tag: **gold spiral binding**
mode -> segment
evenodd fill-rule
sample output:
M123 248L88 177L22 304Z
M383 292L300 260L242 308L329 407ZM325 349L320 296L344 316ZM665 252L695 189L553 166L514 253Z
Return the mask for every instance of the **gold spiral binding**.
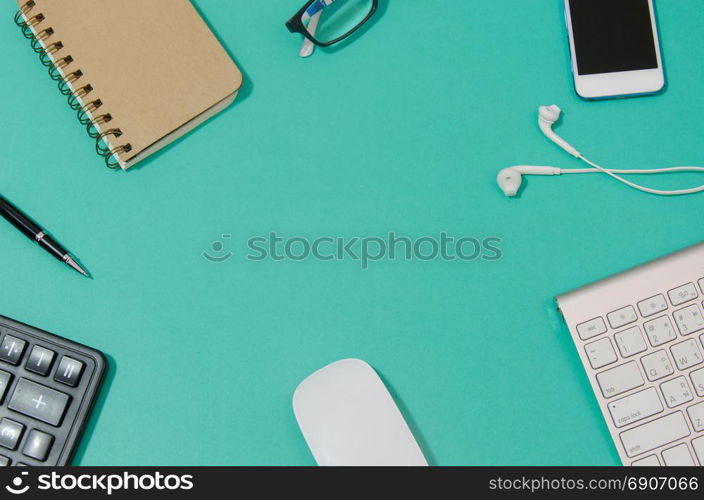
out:
M72 84L83 76L82 70L77 70L66 75L61 79L58 80L58 88L61 93L66 96L68 96L72 93L71 86Z
M55 60L49 68L49 75L53 80L58 81L63 79L61 72L62 69L66 67L73 62L73 57L69 55Z
M95 126L99 124L102 125L107 123L112 120L112 116L108 113L98 116L90 121L86 127L89 136L94 139L98 139L100 136L100 131Z
M92 91L93 87L89 84L74 90L68 97L68 101L69 105L74 111L78 111L82 107L80 99L86 96Z
M102 132L98 135L98 139L102 140L107 138L108 136L112 136L118 138L122 135L122 131L119 129L110 129ZM96 151L98 155L104 156L109 155L111 150L110 148L105 146L99 140L96 144Z
M43 50L42 46L42 42L50 37L54 32L53 28L46 28L45 30L39 31L31 41L30 44L33 50L37 53L41 53Z
M50 56L54 53L63 48L63 43L60 41L47 45L39 55L40 61L43 65L47 67L51 66L52 61Z
M119 158L119 154L130 152L132 148L130 143L114 146L108 141L111 136L115 140L124 134L120 128L111 128L101 132L100 127L112 121L114 117L109 113L103 113L95 117L93 113L103 106L103 102L98 98L85 102L87 96L93 92L93 87L89 84L85 84L79 87L76 83L84 76L80 69L69 71L71 65L75 63L74 58L70 54L60 57L55 56L65 48L63 42L59 40L50 43L50 39L56 35L53 27L38 26L46 20L44 13L39 12L32 14L36 4L35 0L28 0L19 9L14 16L14 20L24 37L30 40L30 46L39 56L40 62L47 67L50 78L56 81L60 92L67 97L69 106L76 111L79 122L86 127L88 135L96 141L95 149L97 154L103 157L107 167L114 170L119 169L121 165Z
M99 99L97 99L88 103L83 106L78 110L77 115L79 121L82 125L87 126L91 121L90 115L95 111L102 106L102 101Z

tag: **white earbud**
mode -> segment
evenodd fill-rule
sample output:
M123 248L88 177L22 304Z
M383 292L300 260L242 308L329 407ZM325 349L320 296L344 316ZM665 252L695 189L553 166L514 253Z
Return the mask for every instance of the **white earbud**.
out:
M506 196L513 197L517 195L522 183L522 175L560 175L560 169L555 167L527 166L512 166L504 169L500 171L497 177L497 183Z
M552 127L559 119L561 115L561 109L556 105L552 105L550 106L540 106L539 111L539 127L545 136L574 157L579 158L581 155L577 149L572 146L560 137L553 131Z
M616 174L654 174L678 172L704 172L704 167L688 166L654 169L640 169L618 170L606 169L587 159L575 148L560 137L552 130L552 126L560 118L561 110L557 105L539 107L539 127L545 136L571 155L586 163L593 168L583 169L562 169L554 167L520 165L503 169L497 176L497 183L506 196L513 197L517 195L521 187L523 175L552 175L598 173L603 173L622 183L640 191L652 194L667 196L683 195L704 192L704 185L694 188L668 191L652 189L631 182Z

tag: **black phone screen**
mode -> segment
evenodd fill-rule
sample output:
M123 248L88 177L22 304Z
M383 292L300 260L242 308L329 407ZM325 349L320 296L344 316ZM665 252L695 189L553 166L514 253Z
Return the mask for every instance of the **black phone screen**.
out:
M651 19L650 5L648 0L569 0L575 49L579 74L583 75L653 69L658 67L656 48Z

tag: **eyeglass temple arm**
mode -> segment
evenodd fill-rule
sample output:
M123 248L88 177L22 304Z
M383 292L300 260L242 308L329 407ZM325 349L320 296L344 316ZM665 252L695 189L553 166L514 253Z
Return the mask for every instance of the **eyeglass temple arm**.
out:
M308 38L304 37L302 46L299 52L299 57L307 57L313 54L315 48L315 44L311 41ZM313 37L315 34L320 16L322 12L322 8L312 16L308 25L307 30Z
M304 21L316 14L322 11L325 7L330 5L336 1L334 0L317 0L311 4L303 14L302 19Z

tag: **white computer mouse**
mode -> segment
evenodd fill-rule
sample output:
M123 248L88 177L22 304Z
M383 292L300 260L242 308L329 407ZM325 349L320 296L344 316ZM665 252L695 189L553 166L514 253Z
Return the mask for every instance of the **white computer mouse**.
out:
M382 381L370 365L360 359L345 359L326 366L306 378L296 389L293 398L293 410L304 437L318 464L325 466L427 466L427 462L402 415Z

